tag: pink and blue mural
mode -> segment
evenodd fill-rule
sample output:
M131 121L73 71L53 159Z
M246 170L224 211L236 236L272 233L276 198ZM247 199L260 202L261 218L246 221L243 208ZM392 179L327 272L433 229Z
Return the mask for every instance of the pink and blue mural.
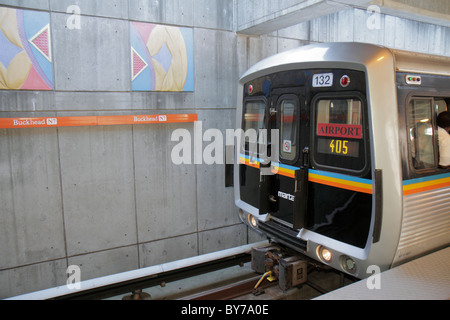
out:
M50 18L49 13L0 7L0 89L27 90L53 90L53 73L51 43L50 26Z
M193 57L193 29L187 28L158 25L145 23L131 22L130 27L132 91L194 91L194 79L193 74L194 70Z

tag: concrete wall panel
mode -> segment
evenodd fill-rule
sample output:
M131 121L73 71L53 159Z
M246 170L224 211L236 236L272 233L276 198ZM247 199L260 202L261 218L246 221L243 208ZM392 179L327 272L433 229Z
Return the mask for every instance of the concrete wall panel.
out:
M236 37L233 33L206 29L195 29L194 32L195 46L194 44L196 73L195 81L196 95L195 103L197 108L227 108L235 106L236 86L239 76L236 71L238 62L235 54L237 45Z
M88 111L102 111L109 112L108 115L110 115L111 111L122 110L120 111L129 110L127 111L134 109L131 99L131 92L58 92L60 91L54 93L55 109L58 111L85 111L81 114L86 116ZM66 112L62 113L58 115L70 115ZM77 114L73 113L71 115L75 116Z
M198 248L197 239L198 235L196 233L186 235L142 244L139 246L140 258L140 267L147 267L164 263L183 259L198 255Z
M170 0L166 1L150 0L138 0L134 1L129 1L129 19L133 20L156 23L189 26L193 26L194 22L194 14L193 7L195 0Z
M85 16L82 20L81 28L72 30L65 27L69 14L52 13L51 17L52 21L53 39L57 39L58 45L54 46L54 58L55 88L59 91L129 91L131 82L130 69L129 25L128 21Z
M374 16L373 13L370 13L364 10L353 9L349 10L354 14L353 40L353 41L360 42L366 42L383 45L384 41L384 32L385 28L384 24L384 20L382 16ZM367 27L368 21L370 19L374 19L379 20L379 24L376 23L370 28Z
M45 10L49 10L49 0L0 0L0 5L10 6L22 8L36 9Z
M57 138L55 129L1 129L0 134L0 206L1 210L0 219L0 269L65 257L63 226L63 221L61 213L62 205L61 196Z
M69 128L60 129L59 143L60 147L62 186L64 201L65 226L68 255L81 254L121 246L129 245L136 242L135 199L134 191L132 131L130 126L121 126L117 127L91 127Z
M293 49L306 44L306 42L301 40L293 39L279 38L278 41L277 48L278 52L283 52L288 50Z
M139 242L147 242L195 232L197 231L197 219L196 166L192 164L185 164L177 165L172 162L171 157L172 148L179 143L170 141L173 130L180 128L187 130L193 136L193 124L177 125L168 125L162 124L154 126L134 126L134 145L137 221Z
M49 261L25 266L11 269L4 270L0 272L0 299L11 297L45 289L52 287L60 286L66 284L67 278L66 272L67 268L66 259L59 259L57 260Z
M194 14L194 27L210 28L222 30L233 31L233 0L218 0L214 1L208 0L195 0L193 4Z
M229 0L170 0L166 1L146 0L139 0L137 1L130 1L130 19L133 20L164 24L179 25L233 31L233 1Z
M309 34L310 26L309 22L305 22L298 24L278 31L278 35L279 37L288 38L294 39L305 40L309 39Z
M105 276L137 269L138 267L138 250L136 245L132 246L124 247L108 250L82 255L71 257L68 260L68 266L74 265L79 266L81 281Z
M234 247L240 246L247 243L247 227L243 224L239 224L237 225L230 226L223 228L210 230L199 233L199 254L205 254Z
M250 67L257 63L259 61L265 58L275 54L278 52L278 38L271 36L262 36L257 38L252 37L248 39L247 53L248 65Z
M172 93L164 92L154 92L150 93L146 92L131 92L131 103L132 109L137 110L141 113L145 113L145 110L159 110L163 112L169 110L183 110L187 109L192 111L195 107L195 94L188 92L189 93L183 92Z
M1 90L0 93L0 111L5 112L24 112L47 111L55 111L56 109L54 100L55 92L39 91L29 91L21 92L17 91Z
M61 12L66 13L71 12L78 15L78 12L69 10L73 6L77 6L79 10L81 16L88 15L88 16L109 17L119 18L124 19L128 19L128 0L79 0L75 1L71 0L49 0L51 10L55 12ZM85 17L80 17L82 24Z
M226 129L233 129L235 122L235 109L227 109L225 110L203 110L199 112L199 119L202 125L202 132L205 133L211 129L215 130L215 135L212 141L204 141L202 150L204 151L202 164L197 166L197 197L198 225L199 231L218 228L239 223L239 219L234 204L233 195L233 188L225 188L225 161L224 157L217 157L219 164L208 164L205 160L206 156L217 156L216 152L223 152L225 144L226 133ZM209 151L212 147L218 145L215 151Z

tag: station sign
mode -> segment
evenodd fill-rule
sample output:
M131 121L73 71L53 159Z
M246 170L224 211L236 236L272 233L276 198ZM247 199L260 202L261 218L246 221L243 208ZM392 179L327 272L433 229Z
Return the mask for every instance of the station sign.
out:
M168 114L166 115L132 115L110 116L86 116L64 117L50 117L28 118L0 118L0 129L15 128L40 128L63 127L90 126L128 125L145 124L172 123L195 122L198 118L197 114Z

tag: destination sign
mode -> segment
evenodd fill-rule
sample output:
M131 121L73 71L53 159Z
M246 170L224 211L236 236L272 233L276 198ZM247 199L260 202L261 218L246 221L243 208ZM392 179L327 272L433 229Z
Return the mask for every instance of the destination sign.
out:
M317 135L320 136L343 138L362 139L362 125L335 124L331 123L319 123L317 129Z

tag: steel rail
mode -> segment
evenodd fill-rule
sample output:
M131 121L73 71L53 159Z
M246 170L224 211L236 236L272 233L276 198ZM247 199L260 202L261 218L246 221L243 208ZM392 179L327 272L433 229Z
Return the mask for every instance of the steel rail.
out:
M73 288L67 285L57 287L9 298L5 300L78 300L103 299L123 294L129 294L133 292L154 286L175 281L234 266L243 264L251 261L251 249L256 246L258 247L268 245L267 241L224 250L168 263L121 273L109 276L83 281L78 283L78 287Z
M261 280L261 275L249 279L241 281L225 286L220 287L215 289L202 292L185 297L179 300L228 300L242 296L251 293L255 291L255 286ZM270 282L265 279L259 287L260 290L277 284L279 282Z
M189 266L182 268L125 281L87 290L53 298L52 300L99 300L123 294L131 293L135 291L183 279L226 268L245 263L250 261L251 257L249 253L244 253L212 261Z

